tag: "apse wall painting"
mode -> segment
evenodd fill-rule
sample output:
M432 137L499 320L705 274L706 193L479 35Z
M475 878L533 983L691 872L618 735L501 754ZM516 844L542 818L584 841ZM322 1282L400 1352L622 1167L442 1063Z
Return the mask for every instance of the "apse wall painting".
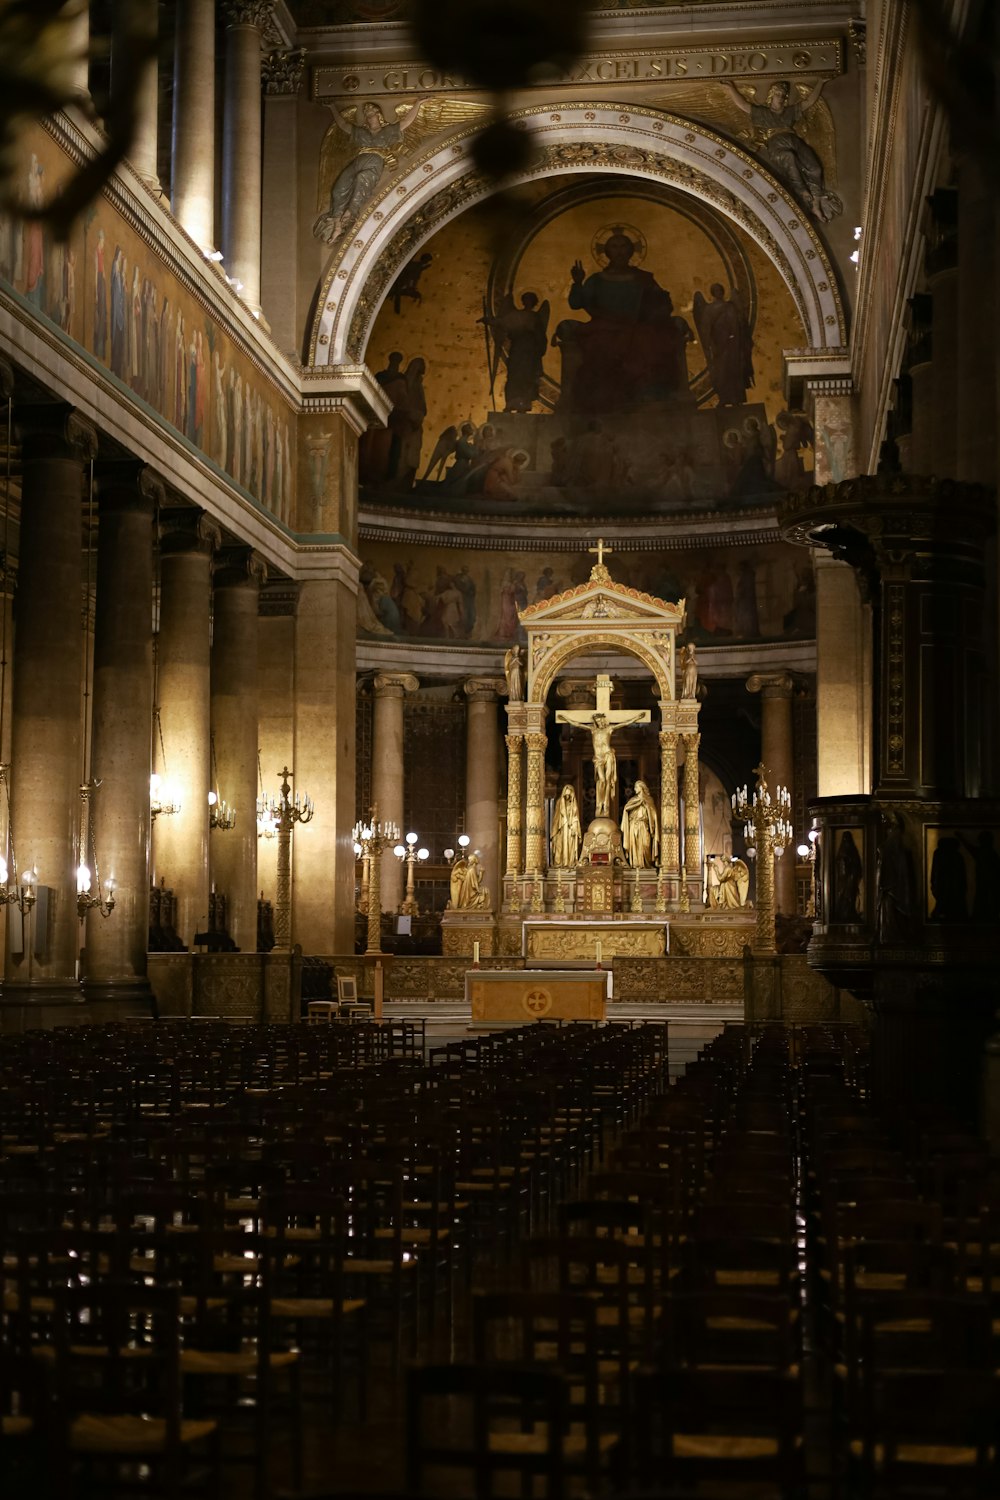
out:
M368 434L361 446L360 477L365 499L383 508L498 515L677 514L771 506L784 491L811 483L813 434L805 414L787 409L782 392L782 350L802 343L802 330L790 296L764 254L712 209L676 192L640 185L624 194L618 182L594 174L566 185L538 184L519 194L498 237L496 214L473 210L439 232L405 274L376 321L366 358L394 404L387 432Z
M0 276L54 323L281 520L292 522L295 463L295 414L200 302L173 274L103 196L75 226L67 244L58 243L43 224L0 215ZM31 131L24 154L25 197L29 203L44 201L68 173L70 164L54 139L41 129Z
M591 560L562 552L486 552L373 542L363 544L358 626L362 635L501 645L522 639L517 610L549 598L587 579ZM747 546L616 554L615 580L668 601L687 599L687 637L701 645L716 645L770 639L809 639L815 637L815 580L807 552L781 542Z

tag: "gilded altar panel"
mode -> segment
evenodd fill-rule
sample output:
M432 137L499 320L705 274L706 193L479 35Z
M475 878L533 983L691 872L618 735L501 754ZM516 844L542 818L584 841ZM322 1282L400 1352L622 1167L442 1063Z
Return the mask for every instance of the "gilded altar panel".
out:
M673 955L706 958L742 958L744 947L751 942L754 929L753 915L747 920L722 924L692 923L688 925L677 921L671 922L671 947Z
M739 1005L743 999L743 959L688 958L672 956L659 959L624 958L615 961L614 968L614 1003L683 1005L712 1004Z
M665 932L663 925L652 923L619 928L602 924L597 928L586 924L559 926L526 924L526 950L528 959L548 961L594 961L596 944L600 940L603 961L622 958L663 958L666 949Z

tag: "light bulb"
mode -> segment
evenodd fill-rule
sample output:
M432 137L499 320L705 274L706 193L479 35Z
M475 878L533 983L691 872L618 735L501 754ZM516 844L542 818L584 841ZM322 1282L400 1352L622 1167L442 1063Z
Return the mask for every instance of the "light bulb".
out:
M91 891L92 877L89 868L85 863L81 862L77 868L77 886L78 894L87 894Z
M458 844L463 850L467 848L471 842L471 839L468 835L464 834L458 837Z
M208 804L210 807L214 807L218 801L217 793L213 790L208 791Z
M403 857L406 853L406 848L401 844L397 844L393 847L393 852L396 857Z
M417 852L417 858L422 861L429 858L429 850L422 846Z
M418 837L413 831L406 834L406 843L411 846L415 845L418 841Z

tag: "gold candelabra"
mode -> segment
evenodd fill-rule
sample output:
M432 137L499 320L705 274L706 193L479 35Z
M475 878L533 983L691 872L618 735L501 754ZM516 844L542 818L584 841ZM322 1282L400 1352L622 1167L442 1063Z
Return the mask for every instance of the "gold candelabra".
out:
M88 848L91 844L89 808L92 795L102 784L100 779L94 778L80 785L81 810L80 859L77 869L77 904L79 916L82 922L90 910L96 910L106 919L115 908L115 881L110 875L104 883L104 892L102 896L96 845L93 849L93 875L88 857ZM91 890L96 881L97 890Z
M411 831L406 834L404 843L397 843L393 849L394 855L405 863L406 871L406 883L405 896L400 908L400 915L419 916L419 907L415 897L415 868L418 862L426 861L429 857L429 850L422 846L418 848L418 835Z
M279 774L281 781L278 798L262 799L258 803L258 821L266 817L275 829L277 840L276 894L274 918L275 951L291 951L291 868L290 855L292 830L298 824L305 824L311 821L315 812L313 800L307 794L296 792L293 799L290 785L294 772L285 766Z
M369 878L367 916L368 931L366 954L381 953L381 856L386 847L395 846L400 837L400 830L397 824L390 822L379 822L377 804L371 808L368 821L356 823L353 832L355 855L369 860Z
M743 819L748 858L755 859L757 872L756 891L756 918L754 951L763 954L776 953L774 882L774 859L781 856L793 837L791 824L787 816L791 809L791 797L787 788L778 786L772 795L766 780L767 771L762 762L753 770L758 783L751 795L746 784L732 795L732 805L735 818Z

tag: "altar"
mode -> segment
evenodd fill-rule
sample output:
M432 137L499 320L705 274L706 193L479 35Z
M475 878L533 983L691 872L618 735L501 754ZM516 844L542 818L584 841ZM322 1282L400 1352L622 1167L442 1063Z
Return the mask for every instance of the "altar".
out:
M586 969L469 970L465 976L465 998L470 1007L472 1023L522 1023L534 1020L601 1021L605 1019L611 975L609 970L590 967Z

